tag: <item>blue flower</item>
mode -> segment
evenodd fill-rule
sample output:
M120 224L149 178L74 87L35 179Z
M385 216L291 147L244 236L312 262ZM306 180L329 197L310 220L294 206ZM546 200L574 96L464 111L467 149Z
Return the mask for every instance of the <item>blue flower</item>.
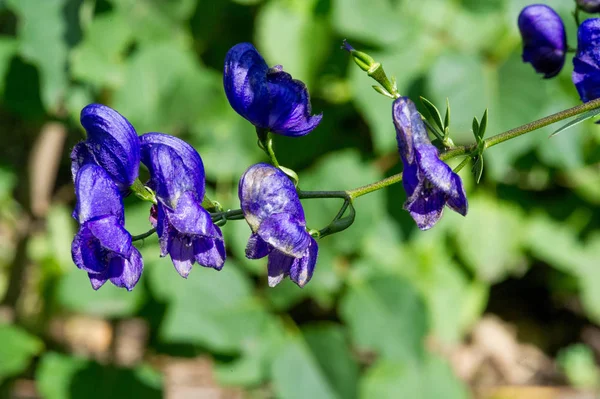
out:
M240 181L238 193L245 218L252 231L246 250L246 256L250 259L259 259L268 255L268 284L272 287L276 286L285 276L289 276L298 286L302 287L309 282L314 271L318 253L318 247L316 242L307 231L304 212L294 185L288 177L279 169L267 164L261 163L252 166L245 172Z
M595 13L600 12L600 0L576 0L576 2L579 8L586 12L591 13Z
M564 65L567 49L565 28L562 20L558 14L551 8L545 5L539 4L535 4L526 7L522 10L518 18L518 24L523 41L523 52L522 56L523 62L530 62L536 71L544 74L544 78L549 78L553 77L559 73Z
M467 212L468 205L461 179L449 166L439 159L439 154L437 149L430 141L424 124L413 102L406 97L399 97L393 104L392 112L399 152L403 163L403 183L407 196L404 207L410 214L421 230L427 230L434 226L441 217L445 205L464 216Z
M226 55L224 70L224 84L225 92L232 108L243 117L260 129L266 129L272 132L287 136L302 136L311 132L321 121L323 115L311 115L311 107L307 88L301 81L292 79L291 75L283 71L280 65L270 68L251 43L240 43L231 48Z
M162 256L170 255L176 269L181 276L186 278L195 262L203 266L220 270L223 266L226 256L222 232L212 221L210 214L201 206L205 191L205 175L202 161L198 153L187 143L175 137L159 133L148 133L140 136L141 148L141 159L150 171L150 180L147 185L155 191L158 203L153 212L157 217L151 217L157 230Z
M579 26L578 33L578 51L573 59L574 69L572 76L572 80L577 90L582 101L587 102L596 99L600 97L600 18L596 18L586 20Z
M75 180L79 169L85 164L91 163L101 166L115 182L121 193L126 193L131 185L138 176L140 157L140 150L139 141L136 131L127 119L111 108L101 104L90 104L81 111L81 123L87 133L87 139L75 146L71 154L72 165L71 169L73 178Z
M75 214L80 224L80 228L72 243L72 258L77 267L87 272L93 288L97 290L108 280L118 287L124 287L128 290L132 290L140 278L143 268L143 262L140 253L132 244L131 235L124 229L124 211L122 198L116 185L104 169L94 164L86 164L79 169L75 181L75 191L77 198Z

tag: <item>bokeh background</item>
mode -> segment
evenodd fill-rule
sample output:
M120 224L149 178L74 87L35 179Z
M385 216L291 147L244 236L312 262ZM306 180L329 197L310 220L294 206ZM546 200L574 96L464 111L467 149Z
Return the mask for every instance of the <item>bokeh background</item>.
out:
M87 103L101 102L117 109L142 133L154 130L177 135L195 145L205 162L210 196L227 208L238 208L237 180L250 164L264 160L251 125L229 107L222 88L222 64L228 48L241 41L253 41L270 65L280 64L309 87L314 111L324 113L323 123L309 135L301 138L275 137L279 160L299 173L302 190L347 190L401 171L391 117L391 101L371 89L372 82L339 47L343 39L372 54L397 81L402 95L427 97L443 109L448 97L452 111L452 137L456 143L471 143L471 119L489 107L488 136L580 103L570 79L571 59L557 78L545 81L520 60L520 41L515 20L528 0L0 0L0 396L23 398L156 398L403 398L534 397L541 392L594 392L600 383L596 362L600 354L600 129L589 121L548 140L552 127L537 131L487 151L482 181L476 186L467 167L461 173L468 191L470 209L466 219L448 210L436 228L421 233L401 207L405 199L401 184L356 200L357 220L350 229L319 241L320 254L314 278L303 290L286 280L274 289L266 286L266 260L247 261L243 255L250 228L242 221L230 221L224 228L229 257L222 272L195 267L186 281L177 274L168 259L159 259L156 236L139 243L146 264L141 281L131 293L108 284L95 293L85 274L73 265L69 249L77 226L71 215L74 199L69 160L70 148L84 137L78 114ZM338 211L339 199L304 201L309 227L323 228ZM148 205L128 197L126 219L132 235L148 231ZM565 18L570 46L577 46L572 0L547 1Z

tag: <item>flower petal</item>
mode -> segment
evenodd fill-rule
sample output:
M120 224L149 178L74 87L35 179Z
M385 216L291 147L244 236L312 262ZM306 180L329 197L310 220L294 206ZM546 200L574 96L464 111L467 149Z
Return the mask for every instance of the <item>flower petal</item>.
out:
M318 255L318 246L316 241L311 236L310 240L310 244L305 253L301 258L295 259L290 268L290 279L296 283L300 287L304 287L312 278Z
M102 167L92 164L86 164L79 169L75 183L75 193L77 198L76 211L78 215L78 220L82 224L91 219L111 215L116 216L120 223L124 223L124 212L123 201L118 189L107 173Z
M286 255L274 249L268 256L268 284L270 287L274 287L282 281L284 277L288 275L293 262L297 259Z
M264 257L268 255L271 251L272 247L267 244L258 234L253 233L249 238L245 252L247 259L259 259Z
M187 191L181 195L178 201L176 210L174 211L166 207L163 208L168 220L172 227L182 234L200 235L215 238L222 238L221 232L216 230L210 215L201 205L191 192Z
M97 219L91 220L85 223L85 225L93 235L95 239L97 239L103 248L120 256L125 258L129 258L134 248L132 244L132 237L124 228L115 216L108 216Z
M267 72L269 68L264 60L253 45L249 43L240 43L231 48L228 52L225 59L224 73L223 77L225 93L232 107L236 112L256 126L262 128L268 128L269 112L269 94L266 79Z
M262 222L257 233L265 242L284 254L298 258L302 257L310 244L311 237L308 233L305 228L294 216L287 213L281 213L273 215Z
M175 237L170 242L168 250L175 268L182 277L187 278L195 260L194 253L194 248L192 240L190 237Z
M573 60L574 69L572 76L572 81L576 87L582 101L587 102L600 97L600 52L598 49L600 45L600 18L596 18L586 20L579 26L578 33L578 50Z
M566 37L565 28L561 18L552 8L542 4L535 4L525 7L521 12L518 19L518 25L523 41L523 52L522 57L524 62L529 62L538 73L543 73L545 78L550 78L558 74L564 65L566 54Z
M73 239L71 250L72 250L72 258L77 267L91 273L101 273L105 272L107 268L106 259L106 251L104 251L98 240L93 235L89 229L84 224L80 229Z
M218 239L206 237L197 237L194 241L194 247L195 259L200 266L213 268L217 270L221 270L224 264L226 257L226 253L223 239Z
M433 227L442 216L444 206L446 203L447 195L443 192L424 183L418 187L413 196L409 197L403 207L410 213L420 230L427 230Z
M140 157L140 150L138 137L136 131L126 118L113 109L101 104L90 104L81 111L81 123L88 135L86 142L98 165L104 168L121 190L126 190L138 176Z
M130 291L133 289L139 280L143 271L143 261L140 253L137 248L133 248L130 258L124 258L116 256L111 259L110 262L109 272L110 280L116 287L123 287Z

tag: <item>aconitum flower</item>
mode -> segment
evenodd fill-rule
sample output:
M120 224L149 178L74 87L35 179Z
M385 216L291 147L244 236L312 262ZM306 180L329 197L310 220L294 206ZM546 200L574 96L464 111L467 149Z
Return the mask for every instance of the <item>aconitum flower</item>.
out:
M522 56L523 62L531 63L537 73L544 73L544 78L551 78L558 74L564 65L567 49L565 28L562 20L558 14L551 8L545 5L539 4L535 4L526 7L522 10L518 18L518 25L523 41L523 51Z
M445 205L464 216L467 212L468 205L465 192L460 178L449 166L439 159L439 154L437 149L430 141L424 124L413 102L406 97L399 97L393 104L392 112L399 152L403 163L403 183L407 196L404 207L410 214L421 230L427 230L434 226L441 217Z
M268 284L272 287L276 286L285 276L289 276L298 286L302 287L309 282L314 271L318 253L317 243L307 231L304 212L294 185L288 177L280 170L268 164L261 163L251 166L240 179L238 192L244 216L252 231L246 250L246 256L250 259L259 259L268 255Z
M71 169L73 178L75 180L79 169L85 164L90 163L98 165L105 169L108 174L122 193L126 192L138 176L140 157L140 150L139 141L136 131L126 118L110 107L100 104L90 104L81 111L80 121L87 133L87 139L75 146L71 154L72 165Z
M590 13L595 13L600 12L600 0L576 0L576 2L579 8L584 11Z
M157 230L162 256L169 254L176 269L182 277L187 278L195 261L202 266L220 270L223 266L226 256L222 233L219 227L213 224L210 214L201 206L205 193L205 175L202 161L198 153L187 143L175 137L159 133L148 133L140 136L141 148L141 160L150 171L150 180L147 185L155 191L158 203L154 209L151 219Z
M322 115L311 115L311 106L308 92L304 83L298 80L292 79L291 75L283 71L281 64L270 69L264 60L252 44L248 43L240 43L231 48L226 55L224 70L224 84L225 92L232 108L243 117L260 129L270 130L272 132L287 136L302 136L311 132L321 121Z
M72 243L72 258L77 267L87 272L93 288L97 291L108 279L116 286L132 290L140 278L143 268L143 262L140 253L132 244L132 236L124 229L124 211L122 198L116 185L104 169L94 164L86 164L81 167L77 174L75 181L75 191L77 198L75 215L81 225Z
M578 33L578 50L573 60L574 70L572 76L572 80L577 90L582 101L587 102L596 99L600 97L600 18L596 18L586 20L579 26Z

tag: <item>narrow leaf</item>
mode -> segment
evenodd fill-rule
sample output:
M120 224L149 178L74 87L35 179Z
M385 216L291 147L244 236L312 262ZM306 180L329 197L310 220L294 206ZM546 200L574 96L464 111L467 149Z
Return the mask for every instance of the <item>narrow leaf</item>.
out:
M387 91L387 90L380 86L374 85L371 87L380 94L381 94L392 99L394 99L394 96Z
M423 97L420 97L422 104L426 107L428 112L432 118L435 124L439 127L440 131L444 131L444 126L442 120L441 115L439 111L432 102L427 99Z
M475 117L473 118L472 127L473 133L478 143L480 141L479 138L479 122L477 118Z
M481 139L485 136L486 128L487 128L488 116L488 110L486 107L486 109L482 117L482 118L481 122L479 126L479 130L478 134Z
M483 164L483 155L481 154L474 158L476 158L472 170L476 183L479 184L480 180L481 179L484 165Z
M564 131L586 120L596 116L600 114L600 109L595 109L589 111L582 114L576 118L570 121L555 131L549 136L550 138L555 136Z
M449 100L447 97L446 102L447 106L444 121L444 127L445 129L449 128L450 124L450 107Z

